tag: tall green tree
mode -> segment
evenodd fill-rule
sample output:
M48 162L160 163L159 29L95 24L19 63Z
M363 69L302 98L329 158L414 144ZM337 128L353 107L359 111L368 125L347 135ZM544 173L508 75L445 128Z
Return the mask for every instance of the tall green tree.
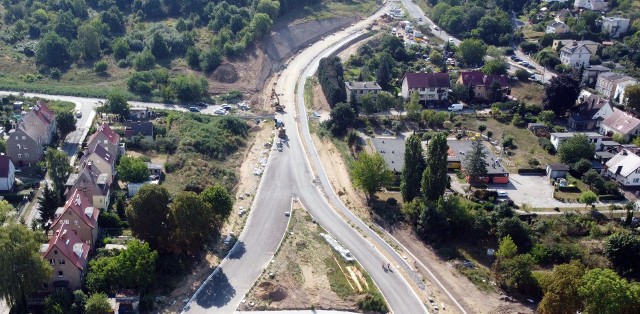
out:
M87 300L85 307L85 314L101 314L110 313L112 310L111 306L109 302L106 294L102 293L95 293L90 296Z
M360 188L366 192L367 196L367 202L370 203L375 193L391 182L393 178L393 174L387 165L383 157L378 153L369 154L367 153L361 153L352 165L352 177L356 187Z
M350 104L344 103L338 103L331 111L330 115L330 119L328 122L330 130L334 136L340 137L345 135L348 129L348 128L352 126L356 119L356 115L354 110Z
M273 22L269 15L262 13L256 13L253 17L251 23L251 27L256 38L260 38L267 34L271 28Z
M54 221L56 209L61 205L60 198L60 194L46 184L43 190L42 194L39 198L39 208L38 206L39 216L38 221L45 234L47 233L51 226L50 227L49 223Z
M508 236L518 247L520 253L526 252L530 250L532 246L531 233L529 226L524 223L517 217L512 217L510 218L505 218L500 221L497 226L496 234L500 239L504 238Z
M578 134L560 143L558 150L558 154L561 162L568 164L574 164L582 159L591 160L595 153L595 146L591 143L586 135L582 134Z
M170 53L169 48L166 41L162 35L160 33L156 32L152 37L149 48L151 52L157 60L158 59L163 59L168 57Z
M420 96L418 92L412 92L410 96L410 100L408 104L405 106L405 110L407 115L407 118L413 120L413 121L417 121L420 119L420 115L422 110L422 106L420 103Z
M207 203L216 218L214 218L216 227L219 228L230 215L233 209L233 198L224 186L217 184L204 190L199 196Z
M124 37L120 37L113 40L111 44L113 55L117 60L125 59L128 56L131 49L128 39Z
M56 114L56 121L57 129L59 136L59 138L64 140L68 134L76 130L76 119L71 111L64 111Z
M405 144L405 151L403 168L400 187L402 196L405 203L412 201L416 197L420 196L420 183L422 175L426 167L421 141L418 135L414 134L408 138Z
M585 272L585 267L578 261L572 261L571 263L554 266L553 272L541 278L540 283L544 295L538 306L538 313L543 314L553 314L576 313L582 309L582 300L577 290L581 285L581 280Z
M636 280L640 278L640 237L634 234L616 233L608 238L605 243L605 248L604 252L616 271L623 276Z
M472 147L471 151L467 152L464 161L464 169L469 178L470 183L478 183L480 178L486 176L488 172L488 164L486 160L486 154L484 146L480 138L478 138L472 142Z
M129 206L126 210L126 215L128 223L134 235L138 238L148 242L152 249L165 248L169 232L169 223L168 219L170 196L169 192L161 185L143 185L138 192L132 199Z
M637 111L640 111L640 84L636 84L631 86L627 86L624 91L625 95L627 98L627 106Z
M214 232L217 226L216 217L211 206L195 193L188 191L184 191L176 194L170 206L169 218L171 229L171 242L174 250L186 253L194 253L200 251L204 245Z
M55 191L62 197L65 191L65 184L68 177L71 174L72 168L70 164L69 158L66 153L62 151L51 147L46 150L45 156L46 164L49 176L53 184Z
M19 224L10 224L0 227L0 266L0 295L10 308L17 310L21 309L26 313L26 298L37 291L42 287L42 283L47 281L50 278L52 270L48 263L41 257L39 252L41 244L37 240L35 233L23 225Z
M448 180L447 169L447 165L448 147L445 133L437 133L431 140L428 146L428 151L427 156L426 167L423 173L421 183L421 191L425 201L435 201L444 195L447 185Z
M640 303L637 293L637 284L631 285L612 270L596 268L586 272L582 279L582 285L577 289L585 305L584 312L589 313L613 314L618 313L635 313L629 310L635 308L637 310Z
M482 72L487 75L506 75L509 67L509 64L501 58L496 58L498 59L493 59L485 62L484 66L482 68Z
M48 32L43 38L39 40L36 49L36 58L37 62L49 67L58 67L62 66L68 62L70 57L69 50L69 42L64 38L52 32Z
M564 116L568 110L574 107L580 91L580 82L572 76L568 74L561 74L551 79L547 85L545 85L545 93L543 101L544 109L547 110L551 110L559 117Z
M134 183L141 183L147 181L149 178L150 172L145 162L142 158L138 157L127 156L123 156L120 160L117 167L117 172L119 177L124 181Z
M463 40L458 47L458 53L467 65L472 66L481 64L486 52L487 47L481 40L472 38Z
M80 47L80 54L82 59L87 60L93 60L100 57L101 53L100 44L102 37L101 31L95 23L88 22L84 24L78 28L77 40Z
M127 97L122 93L115 92L108 95L107 100L102 109L103 110L108 113L111 113L117 115L122 118L126 118L129 113L129 105L127 101Z
M379 58L379 63L378 68L376 72L376 80L380 86L384 90L390 90L390 82L392 78L392 70L394 61L390 54L386 53L382 53Z

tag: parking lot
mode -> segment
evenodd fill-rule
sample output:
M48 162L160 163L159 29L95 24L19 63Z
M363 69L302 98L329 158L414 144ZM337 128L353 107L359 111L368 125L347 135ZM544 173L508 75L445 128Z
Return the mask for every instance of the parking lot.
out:
M510 174L509 179L510 183L505 185L503 184L493 184L489 186L490 189L503 190L507 193L509 199L513 200L515 204L519 205L526 204L534 208L571 207L573 204L564 203L554 199L553 194L554 189L548 178L545 176L521 175L517 174Z

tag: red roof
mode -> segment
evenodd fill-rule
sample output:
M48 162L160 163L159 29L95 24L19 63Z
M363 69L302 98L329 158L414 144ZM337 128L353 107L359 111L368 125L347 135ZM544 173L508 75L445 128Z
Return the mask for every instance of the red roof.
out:
M488 88L489 87L494 83L492 82L497 82L499 83L501 88L507 88L508 84L506 76L502 75L489 75L484 78L484 86Z
M85 152L85 153L81 160L81 164L84 164L92 154L94 154L103 160L108 164L113 166L115 163L115 156L114 156L101 144L97 144L91 152Z
M450 82L450 78L448 73L406 73L405 78L407 81L408 88L412 89L421 88L448 88L451 86Z
M10 166L12 162L11 158L7 155L0 155L0 178L7 178L9 174Z
M88 143L92 143L94 141L98 134L103 134L113 145L117 145L119 141L119 135L106 123L104 123L98 127L97 131L93 134L91 136L88 141Z
M92 228L96 228L99 212L98 208L93 207L92 203L84 193L80 193L78 189L75 189L72 194L70 194L63 208L64 209L61 215L57 218L55 220L52 225L56 225L60 219L64 217L64 213L65 213L69 210L73 210L77 216L81 217L85 224Z
M75 233L67 229L67 225L62 224L58 230L56 230L54 236L49 241L46 251L43 253L43 257L47 257L52 250L56 250L63 254L75 266L80 269L85 269L87 265L87 259L90 248L90 246L82 241Z
M490 87L493 82L496 81L499 83L502 88L508 87L508 82L506 76L502 75L485 75L480 71L470 71L466 72L460 72L460 75L463 85L482 86L486 87L486 88Z

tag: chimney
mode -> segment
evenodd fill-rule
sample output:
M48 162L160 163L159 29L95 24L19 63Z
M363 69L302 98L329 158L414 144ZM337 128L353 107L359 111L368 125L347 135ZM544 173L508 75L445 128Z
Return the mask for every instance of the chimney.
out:
M621 172L623 168L623 166L618 166L618 168L616 170L615 175L619 175Z

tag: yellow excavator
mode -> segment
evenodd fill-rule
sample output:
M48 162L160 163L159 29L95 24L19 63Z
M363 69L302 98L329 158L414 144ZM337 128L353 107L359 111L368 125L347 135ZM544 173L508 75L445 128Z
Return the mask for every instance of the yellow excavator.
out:
M279 97L275 90L275 88L272 88L271 99L271 107L275 107L274 108L277 112L284 111L284 106L280 104Z

